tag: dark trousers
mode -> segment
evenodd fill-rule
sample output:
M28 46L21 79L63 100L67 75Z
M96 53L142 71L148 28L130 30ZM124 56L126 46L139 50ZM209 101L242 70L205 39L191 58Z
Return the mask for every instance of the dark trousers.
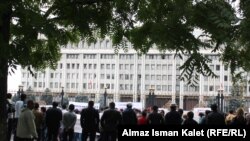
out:
M104 131L103 136L103 137L102 141L116 141L117 135L116 131L110 132L108 132Z
M9 118L8 120L8 124L7 137L7 141L10 141L12 133L14 133L14 119L13 118Z
M95 141L96 133L95 131L89 132L85 132L87 131L82 130L82 141L87 141L88 136L90 139L90 141Z
M49 128L48 126L47 131L47 135L48 141L58 141L58 137L59 127L57 128Z
M64 129L63 132L63 136L62 134L63 138L63 141L73 141L74 137L74 129L67 129L69 130Z

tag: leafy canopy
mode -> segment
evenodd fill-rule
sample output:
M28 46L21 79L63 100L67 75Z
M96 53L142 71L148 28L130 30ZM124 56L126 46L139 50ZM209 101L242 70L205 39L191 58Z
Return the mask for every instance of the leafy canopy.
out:
M24 67L39 69L43 69L47 67L55 67L57 62L60 58L60 46L72 42L77 42L84 39L90 42L94 41L98 38L102 38L106 36L111 37L116 51L120 48L126 48L126 44L123 39L130 41L135 49L140 53L146 53L151 47L155 46L164 53L166 51L173 51L181 58L187 58L187 61L181 66L183 79L188 79L189 83L193 83L192 78L198 78L199 73L205 76L216 76L214 72L209 68L208 63L212 61L200 52L202 50L210 50L219 54L221 60L231 69L233 76L236 68L241 68L245 71L249 71L250 67L249 61L250 43L250 34L248 30L250 27L249 21L250 11L250 0L235 1L233 0L161 0L64 0L26 0L19 1L15 0L11 0L6 3L0 5L2 11L10 11L11 19L10 37L11 35L10 45L8 50L0 53L0 55L8 58L10 68L15 66L16 64L20 64ZM202 34L196 36L193 34L196 29L202 30Z

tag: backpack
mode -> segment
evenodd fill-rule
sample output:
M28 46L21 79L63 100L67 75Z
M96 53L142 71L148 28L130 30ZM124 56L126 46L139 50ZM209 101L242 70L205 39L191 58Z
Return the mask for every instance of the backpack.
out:
M14 113L15 112L15 108L13 104L11 104L7 99L7 112L10 113Z

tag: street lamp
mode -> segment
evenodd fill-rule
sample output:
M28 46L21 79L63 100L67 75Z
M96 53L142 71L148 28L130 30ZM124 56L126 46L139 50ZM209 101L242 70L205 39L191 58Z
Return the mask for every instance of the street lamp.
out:
M23 86L21 85L19 85L19 89L17 93L18 93L18 98L20 98L20 97L23 92Z
M104 90L105 88L104 95L104 109L106 107L106 103L107 95L107 89L106 91L107 87L105 85Z
M154 88L151 87L149 90L150 90L149 95L149 102L150 106L154 106L155 96L154 92Z
M63 100L64 92L63 88L64 90L64 87L62 87L61 98L61 107L63 104Z
M219 89L218 91L218 95L216 97L217 101L217 105L218 105L220 111L223 112L224 96L223 95L223 89Z

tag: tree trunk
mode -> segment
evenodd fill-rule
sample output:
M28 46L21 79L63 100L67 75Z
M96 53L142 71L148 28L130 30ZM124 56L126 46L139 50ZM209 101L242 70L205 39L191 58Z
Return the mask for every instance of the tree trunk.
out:
M9 0L2 0L0 3L1 7L0 14L0 48L1 52L0 57L0 141L6 141L7 139L7 117L6 100L7 88L8 68L9 51L10 31L10 27L11 15L12 11L11 8L11 4ZM6 7L2 7L3 4Z

